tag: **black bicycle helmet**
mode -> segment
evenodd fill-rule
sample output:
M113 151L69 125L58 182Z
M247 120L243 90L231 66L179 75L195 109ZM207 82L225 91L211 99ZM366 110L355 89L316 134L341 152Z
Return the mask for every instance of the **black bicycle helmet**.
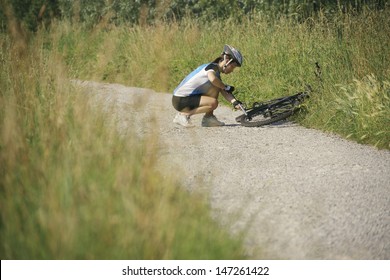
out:
M236 49L233 47L229 45L225 45L224 48L223 53L221 54L230 56L231 59L226 65L230 64L232 62L236 62L237 66L240 67L242 66L243 61L243 57L241 53Z

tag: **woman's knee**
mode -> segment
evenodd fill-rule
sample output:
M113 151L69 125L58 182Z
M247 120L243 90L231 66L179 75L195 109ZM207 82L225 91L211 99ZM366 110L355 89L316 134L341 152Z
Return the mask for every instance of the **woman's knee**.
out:
M212 110L215 110L218 106L218 100L217 99L213 99L211 103L210 104L210 108L211 106Z
M215 110L218 106L218 100L215 98L208 96L202 96L200 104L200 107L207 107L211 110Z
M206 101L203 104L203 106L206 106L210 108L210 110L215 110L218 106L218 100L214 98L208 97Z

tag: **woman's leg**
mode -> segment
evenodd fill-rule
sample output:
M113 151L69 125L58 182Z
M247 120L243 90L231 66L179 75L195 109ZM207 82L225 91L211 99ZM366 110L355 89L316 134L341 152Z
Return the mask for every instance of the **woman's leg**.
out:
M208 92L202 95L200 100L199 107L196 108L188 111L182 112L183 113L187 115L193 115L198 114L205 113L206 116L210 116L213 115L213 111L218 107L218 103L219 89L215 87L211 87Z
M174 119L173 122L181 125L186 127L190 127L194 125L190 121L190 116L203 113L205 114L202 120L202 126L207 127L222 126L226 124L217 119L213 114L214 110L218 107L218 103L219 89L213 86L207 93L200 96L196 96L196 98L187 99L181 99L174 96L172 100L173 105L179 112ZM188 109L193 108L195 109Z

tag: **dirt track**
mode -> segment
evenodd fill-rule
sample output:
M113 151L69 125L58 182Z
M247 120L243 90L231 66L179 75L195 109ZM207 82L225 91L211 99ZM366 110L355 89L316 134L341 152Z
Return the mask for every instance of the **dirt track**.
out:
M238 113L234 112L229 108L220 106L216 111L217 117L229 125L216 128L204 128L200 126L201 116L194 116L195 128L185 129L172 123L175 112L171 105L171 95L138 88L131 88L116 84L105 84L90 82L76 82L84 87L91 98L110 106L114 105L119 131L125 131L134 121L134 111L139 110L136 118L138 134L158 133L161 147L159 158L162 171L169 170L181 175L184 185L188 190L208 192L215 219L234 232L244 229L247 251L251 258L274 259L390 259L390 152L358 144L314 130L304 128L293 123L285 122L262 128L247 128L237 125L234 120Z

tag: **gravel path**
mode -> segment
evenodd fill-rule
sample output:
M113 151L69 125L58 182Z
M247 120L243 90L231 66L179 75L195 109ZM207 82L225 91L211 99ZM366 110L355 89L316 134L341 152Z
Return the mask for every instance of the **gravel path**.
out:
M125 134L129 127L135 128L138 134L157 136L161 145L159 163L161 170L173 172L182 178L183 184L190 191L208 192L215 219L233 232L244 231L248 255L255 259L390 259L390 152L346 141L336 136L305 128L290 122L283 122L270 126L258 128L248 128L237 125L234 120L239 113L221 105L216 111L217 117L229 125L216 128L204 128L200 126L201 116L193 116L194 128L183 128L172 123L175 112L171 105L171 95L138 88L131 88L120 85L76 81L96 100L113 107L119 130Z

